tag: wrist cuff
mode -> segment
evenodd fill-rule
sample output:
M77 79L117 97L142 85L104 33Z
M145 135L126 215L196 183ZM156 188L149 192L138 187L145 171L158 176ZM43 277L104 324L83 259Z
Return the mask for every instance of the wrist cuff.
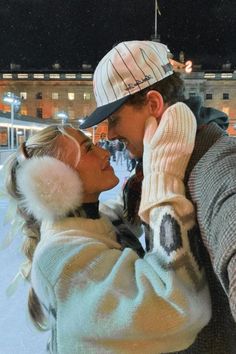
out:
M163 173L156 174L150 174L144 178L142 184L142 188L141 201L139 211L139 215L143 221L149 224L149 216L150 210L155 206L159 206L165 203L172 205L176 212L181 218L193 213L194 209L192 203L186 198L185 193L185 188L184 184L182 180L174 176Z

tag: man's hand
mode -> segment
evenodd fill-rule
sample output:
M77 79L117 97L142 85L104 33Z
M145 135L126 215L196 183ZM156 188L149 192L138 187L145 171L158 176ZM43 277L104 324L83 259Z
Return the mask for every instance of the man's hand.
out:
M194 147L196 131L196 120L191 110L183 103L177 103L167 108L163 115L158 126L155 118L151 117L147 120L145 130L144 140L143 167L144 177L142 189L142 195L139 213L140 217L147 223L149 219L149 210L154 206L160 203L170 201L179 196L184 195L184 190L183 180L186 168Z

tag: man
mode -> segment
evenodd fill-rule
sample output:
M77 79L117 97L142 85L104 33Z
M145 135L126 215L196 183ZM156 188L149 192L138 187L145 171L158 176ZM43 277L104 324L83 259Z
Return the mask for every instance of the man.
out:
M228 136L225 130L228 124L227 115L214 109L201 107L200 98L193 98L185 102L195 114L198 126L195 146L185 176L185 186L192 201L196 204L197 216L203 243L198 249L203 265L206 270L212 298L213 313L211 321L201 332L193 345L180 353L213 354L235 354L236 342L236 276L236 244L235 240L236 220L235 214L236 200L236 140ZM184 87L183 82L173 70L168 58L168 49L164 44L147 41L131 41L120 43L104 56L96 68L94 75L94 92L98 107L88 118L83 125L82 129L98 124L104 120L108 119L108 133L109 139L119 139L125 143L132 154L142 160L145 168L145 157L147 153L143 140L145 132L145 126L150 116L156 117L157 124L160 124L163 114L174 104L179 101L184 101ZM144 221L142 201L149 188L145 174L143 182L141 172L143 166L139 162L136 169L138 173L129 180L124 190L124 215L131 224L137 222L137 212ZM114 205L120 218L122 203ZM152 239L149 235L147 247L152 249ZM142 182L142 192L140 189Z

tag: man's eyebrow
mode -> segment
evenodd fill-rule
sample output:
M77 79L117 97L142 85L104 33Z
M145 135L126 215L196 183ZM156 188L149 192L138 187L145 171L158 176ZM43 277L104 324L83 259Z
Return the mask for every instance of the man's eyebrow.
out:
M119 114L115 113L113 114L112 114L107 118L110 119L108 118L113 119L118 119L119 118Z

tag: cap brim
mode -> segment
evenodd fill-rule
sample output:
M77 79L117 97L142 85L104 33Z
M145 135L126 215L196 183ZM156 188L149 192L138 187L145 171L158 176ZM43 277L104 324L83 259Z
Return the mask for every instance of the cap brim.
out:
M84 129L97 125L106 119L113 113L121 107L127 100L129 96L126 96L118 100L97 108L91 115L87 117L85 121L80 125L80 129Z

